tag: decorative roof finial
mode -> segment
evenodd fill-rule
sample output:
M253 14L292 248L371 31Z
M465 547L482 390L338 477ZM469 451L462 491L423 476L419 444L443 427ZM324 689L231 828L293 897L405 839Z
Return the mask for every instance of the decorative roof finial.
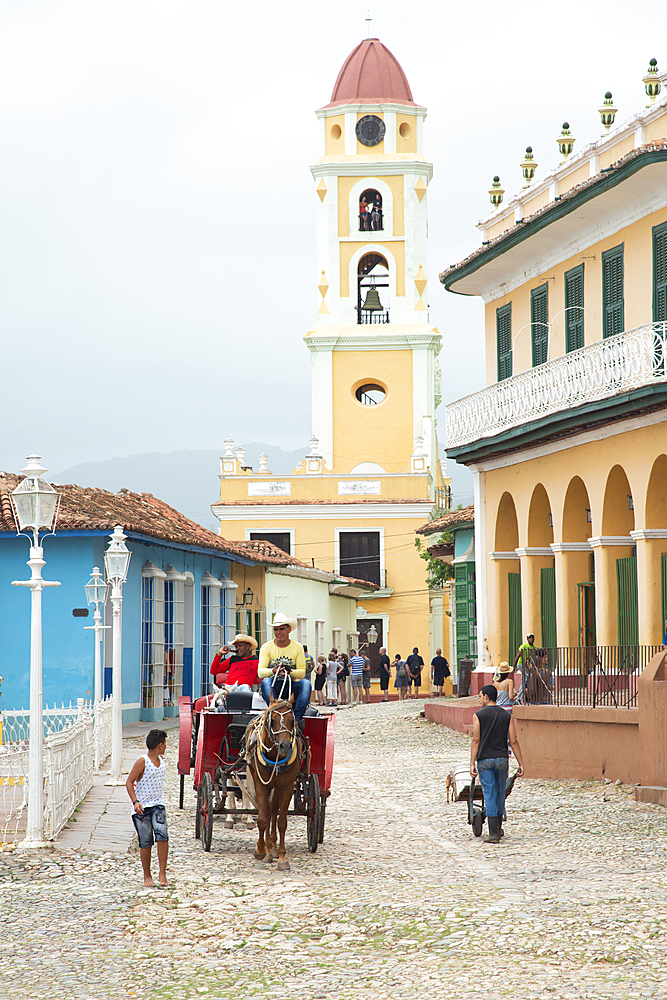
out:
M492 188L488 192L492 206L493 205L494 209L499 207L502 203L504 194L504 190L501 186L499 176L495 175L493 178Z
M230 435L224 440L225 453L223 457L228 458L234 458L233 449L232 451L234 442Z
M538 166L537 162L534 161L532 146L526 146L525 158L520 165L525 182L523 186L525 188L529 187L531 182L535 176L535 172Z
M270 474L268 468L268 457L266 453L262 452L259 456L259 465L258 474Z
M371 25L372 19L370 15L370 8L367 11L367 17L365 18L367 25L367 39L371 40Z
M245 449L241 447L236 449L236 457L242 467L245 460Z
M309 439L310 449L310 457L321 457L320 453L319 444L319 439L314 435Z
M651 107L654 103L661 90L661 83L658 77L657 59L653 58L650 61L647 73L643 78L643 82L645 86L645 92L649 99L649 103L646 107Z
M560 136L556 139L562 158L562 162L566 161L568 157L572 152L574 144L576 140L574 136L571 135L569 123L564 121Z
M611 92L607 91L604 96L604 103L598 110L601 118L601 122L604 128L603 137L608 134L614 123L615 116L618 110L613 104Z

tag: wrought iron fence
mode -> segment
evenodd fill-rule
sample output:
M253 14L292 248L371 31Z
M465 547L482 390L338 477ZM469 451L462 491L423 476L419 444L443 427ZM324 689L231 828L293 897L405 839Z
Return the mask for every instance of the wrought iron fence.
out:
M559 647L539 649L531 658L524 652L516 668L521 674L521 684L516 701L526 705L544 705L631 708L637 705L637 680L653 656L661 650L661 646L626 645L621 646Z
M358 311L358 322L360 325L377 324L387 324L390 322L389 317L389 310L377 311L379 310L369 311L364 311L360 309Z

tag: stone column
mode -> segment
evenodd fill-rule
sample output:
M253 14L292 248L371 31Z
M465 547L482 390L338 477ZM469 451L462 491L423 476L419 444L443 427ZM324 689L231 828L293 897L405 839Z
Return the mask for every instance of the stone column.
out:
M630 533L636 543L639 617L639 643L643 645L660 645L665 630L662 612L661 559L662 552L667 552L667 529L639 529Z
M618 646L618 595L616 569L616 560L632 555L634 551L633 539L629 536L596 536L588 539L594 552L595 564L595 591L596 637L598 646Z
M522 635L524 639L529 632L534 632L537 647L542 646L541 621L541 569L553 566L554 557L550 547L531 547L529 548L517 548L516 552L520 559L521 573L522 619Z
M487 601L487 644L484 661L480 658L480 668L483 661L487 670L509 656L509 619L508 572L520 572L520 560L516 552L490 552L491 568L490 578L491 586Z
M556 580L556 600L557 634L558 646L574 647L579 645L579 627L578 584L591 581L590 555L592 551L589 542L554 542L551 546L555 558Z

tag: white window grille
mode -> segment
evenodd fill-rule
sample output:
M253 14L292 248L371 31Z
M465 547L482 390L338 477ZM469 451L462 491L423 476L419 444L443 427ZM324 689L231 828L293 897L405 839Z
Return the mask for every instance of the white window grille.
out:
M325 653L324 644L324 632L325 620L317 619L315 621L315 661L317 661L318 656Z
M185 587L186 577L174 569L173 565L167 565L166 578L164 582L164 669L163 702L165 707L176 708L183 688L183 661L185 613Z
M236 591L239 585L223 575L219 581L222 592L220 596L220 614L221 636L221 644L230 644L236 633Z
M337 650L338 652L342 652L341 642L342 640L342 628L332 628L332 648Z
M163 707L164 655L164 583L166 576L164 571L149 561L142 567L142 622L141 645L141 708Z
M200 695L204 695L209 693L210 676L209 669L213 659L221 645L221 628L220 595L223 584L207 571L202 577L201 584L201 642L200 646L201 666Z
M359 631L353 632L347 632L347 653L349 654L350 650L354 649L358 651L359 647Z
M297 641L302 644L307 644L307 628L308 618L301 616L297 616Z

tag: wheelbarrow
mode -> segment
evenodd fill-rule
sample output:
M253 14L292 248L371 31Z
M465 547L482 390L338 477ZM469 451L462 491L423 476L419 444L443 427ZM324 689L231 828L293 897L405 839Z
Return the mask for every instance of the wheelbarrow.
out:
M482 835L486 814L483 791L481 784L477 779L471 777L468 764L456 765L447 777L447 794L448 802L451 788L453 801L464 801L468 802L467 821L472 827L474 835L478 838ZM518 774L518 768L507 780L505 790L505 797L509 798Z

